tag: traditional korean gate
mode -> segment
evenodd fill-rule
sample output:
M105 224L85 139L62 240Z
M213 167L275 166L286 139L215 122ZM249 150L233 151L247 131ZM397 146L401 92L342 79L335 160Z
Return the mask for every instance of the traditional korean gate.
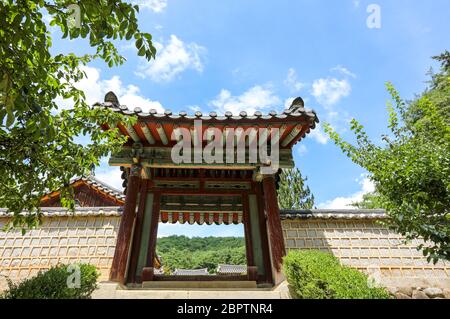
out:
M281 262L285 251L276 191L277 171L263 169L267 166L273 166L270 160L260 158L255 162L250 161L253 145L258 149L269 144L271 153L278 149L277 168L293 168L292 146L307 134L315 125L317 118L315 113L304 109L302 99L296 99L290 109L279 115L273 112L265 116L257 111L253 117L242 111L239 118L228 113L220 117L213 112L206 117L200 113L190 116L183 112L175 116L169 111L159 115L152 111L146 115L136 108L133 113L119 104L114 94L110 92L105 96L105 103L97 104L125 114L138 116L138 122L132 126L118 125L119 130L129 139L120 152L111 156L109 164L122 167L126 196L110 278L123 284L165 279L155 274L153 267L159 222L204 223L244 223L248 269L246 278L233 278L275 284L281 281ZM238 130L231 136L231 140L244 147L243 162L208 162L203 159L199 162L194 159L210 141L208 137L211 130L218 130L228 142L230 137L229 128ZM182 129L187 131L193 147L192 162L174 163L172 150L179 142L176 132ZM256 130L257 134L245 136L243 127ZM239 157L238 148L231 150L233 158ZM202 124L201 128L197 126L199 120ZM222 153L224 158L231 154ZM102 129L111 129L105 125Z
M190 170L150 169L152 179L140 181L141 185L137 200L137 212L133 230L133 236L127 272L126 282L133 283L156 280L253 280L262 283L272 283L272 278L267 233L263 208L257 203L261 193L258 183L252 181L252 172L243 170L226 171ZM197 278L192 277L155 275L153 267L157 237L158 223L219 224L243 224L245 233L247 264L247 276L212 276ZM221 174L222 177L213 177L209 174Z

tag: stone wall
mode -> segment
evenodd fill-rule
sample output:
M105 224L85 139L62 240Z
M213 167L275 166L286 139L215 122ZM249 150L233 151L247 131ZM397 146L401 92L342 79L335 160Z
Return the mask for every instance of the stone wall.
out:
M420 287L424 288L435 287L450 289L450 264L441 262L435 265L429 264L415 248L420 242L405 244L400 236L388 230L379 224L376 218L360 219L346 215L337 215L329 219L329 215L322 215L328 218L314 218L303 219L282 217L283 233L287 250L302 249L318 249L331 252L344 263L370 273L384 285L390 287L403 287L407 289ZM4 232L0 231L0 290L5 287L6 276L15 281L32 276L42 269L46 269L59 263L85 262L95 265L101 273L101 280L107 280L112 261L120 219L120 210L116 208L108 210L98 208L89 210L82 209L71 217L66 213L48 212L43 219L43 226L22 235L20 231ZM0 229L8 222L9 217L0 214Z
M101 274L100 280L107 280L113 257L120 218L119 216L63 216L59 217L44 217L42 227L26 233L23 237L21 231L14 231L8 232L0 231L0 291L6 287L6 278L16 281L35 275L39 270L46 269L59 263L69 264L76 262L90 263L96 266ZM8 222L8 218L0 218L0 230Z
M435 265L428 263L420 251L415 250L420 243L417 239L411 243L405 243L401 236L383 227L377 220L371 219L303 219L282 220L285 243L287 250L306 249L317 249L330 252L339 258L342 263L359 269L368 273L387 287L421 288L437 287L450 289L450 264L446 262L439 262Z

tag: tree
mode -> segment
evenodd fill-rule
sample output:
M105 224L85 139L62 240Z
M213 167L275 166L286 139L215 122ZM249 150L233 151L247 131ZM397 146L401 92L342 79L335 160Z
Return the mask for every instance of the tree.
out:
M388 83L387 88L394 102L388 104L390 135L383 135L384 145L377 145L371 142L362 125L354 119L351 122L351 130L356 134L356 146L346 142L327 124L325 128L331 138L351 160L369 171L376 190L370 202L385 208L390 217L388 225L408 239L422 238L426 243L419 246L428 260L436 262L440 259L450 260L450 125L449 107L450 103L450 54L447 52L436 58L443 64L440 73L432 75L430 87L413 101L409 103L404 102L392 84Z
M279 207L283 209L312 209L314 206L314 196L311 192L309 188L306 184L307 178L303 178L299 169L295 168L293 169L286 169L281 172L279 176L280 180L279 179L278 197Z
M370 193L364 194L362 200L359 202L352 203L351 205L360 209L379 209L383 208L383 203L380 195L376 192L374 192Z
M178 236L174 235L157 239L157 253L162 259L164 271L169 274L178 268L185 269L195 269L208 268L209 273L214 273L219 264L245 265L247 262L245 248L245 239L241 237L207 237L203 238L197 237L189 238L185 236Z
M99 124L106 124L114 128L118 122L133 122L106 109L92 108L86 103L84 93L74 87L85 75L80 67L95 59L101 59L111 67L124 63L125 59L117 51L113 41L121 39L134 40L139 54L149 60L155 56L156 51L152 43L151 35L140 31L136 15L140 8L124 1L112 0L85 0L81 1L63 0L46 1L40 0L0 0L0 75L0 176L0 207L5 207L14 214L12 226L31 227L38 225L40 214L39 205L41 197L48 191L62 188L62 202L65 207L74 208L73 193L68 187L70 178L87 174L91 165L98 165L100 158L117 149L125 140L119 136L117 129L106 132L100 131ZM74 54L52 54L52 38L44 19L44 13L51 17L50 25L60 29L64 38L72 39L83 38L93 48L95 53L78 56ZM73 109L60 110L55 101L59 97L73 102ZM78 137L85 137L89 140L84 146L76 142ZM73 17L77 12L81 13L79 21ZM30 212L26 216L20 215L23 210Z

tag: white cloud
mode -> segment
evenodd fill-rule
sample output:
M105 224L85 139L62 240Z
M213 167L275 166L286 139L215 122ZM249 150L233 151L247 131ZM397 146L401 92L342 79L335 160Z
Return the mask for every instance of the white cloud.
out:
M191 105L187 107L187 108L193 112L201 111L201 110L200 106L196 105Z
M121 176L122 172L121 172L119 167L109 167L105 166L105 167L101 166L96 173L95 176L97 178L101 181L119 190L123 190Z
M308 137L312 138L317 142L324 145L328 143L329 138L328 136L323 130L322 126L319 124L318 124L315 129L311 130L310 135L309 133Z
M281 104L280 98L274 94L270 87L257 85L238 96L233 96L230 91L223 89L215 99L209 102L209 105L215 108L217 112L222 114L229 110L234 114L239 114L240 111L245 111L249 114L254 114L255 111L265 112L270 111L270 108L275 108Z
M284 83L289 90L293 93L299 92L303 87L304 89L305 84L299 81L298 80L296 71L292 68L291 67L288 71L288 73Z
M361 190L347 197L338 197L320 204L319 203L318 208L323 209L358 209L350 204L354 203L359 202L363 199L363 195L369 193L373 192L375 189L374 183L366 176L359 180Z
M335 78L322 78L314 81L312 87L312 95L316 98L317 102L321 104L326 107L329 107L337 103L344 97L348 96L351 91L351 85L347 79L339 80Z
M333 72L337 72L345 76L352 77L352 78L356 78L356 74L355 74L343 66L342 65L338 65L330 70Z
M195 43L186 44L174 35L171 35L169 42L164 44L157 42L154 43L157 50L157 54L155 60L149 61L142 59L142 62L137 71L136 74L144 78L149 78L155 82L168 82L172 80L188 69L192 69L198 72L203 72L203 57L207 49Z
M148 112L151 108L155 109L159 112L163 112L164 110L160 102L153 101L140 95L140 89L134 85L127 85L123 84L119 76L116 75L111 78L103 81L100 76L100 70L93 67L85 66L81 68L86 72L86 77L76 84L76 87L84 92L86 97L86 102L91 105L97 102L101 102L104 100L104 96L107 92L112 91L116 94L121 104L126 105L131 109L139 106L144 112ZM69 108L74 105L68 100L63 100L59 98L57 102L60 108Z
M154 12L157 13L159 13L163 11L167 6L167 0L136 0L132 3L139 5L140 8L149 9Z

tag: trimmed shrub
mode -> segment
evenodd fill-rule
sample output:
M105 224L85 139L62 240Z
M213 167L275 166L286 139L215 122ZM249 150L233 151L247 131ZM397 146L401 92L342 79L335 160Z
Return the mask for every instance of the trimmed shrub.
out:
M5 299L90 299L92 293L97 287L96 282L99 276L95 266L87 264L77 264L72 266L66 265L60 265L53 267L46 271L41 271L34 277L25 280L16 284L8 280L8 288L1 297ZM78 267L80 276L79 287L76 287L77 283L76 280L72 280L78 271L74 271L75 267ZM68 281L71 286L68 285Z
M341 265L339 261L336 257L329 253L311 250L312 251L292 251L284 258L283 269L290 287L292 297L299 299L386 299L390 298L389 293L383 288L373 287L369 287L368 282L368 276L361 272L353 268Z

